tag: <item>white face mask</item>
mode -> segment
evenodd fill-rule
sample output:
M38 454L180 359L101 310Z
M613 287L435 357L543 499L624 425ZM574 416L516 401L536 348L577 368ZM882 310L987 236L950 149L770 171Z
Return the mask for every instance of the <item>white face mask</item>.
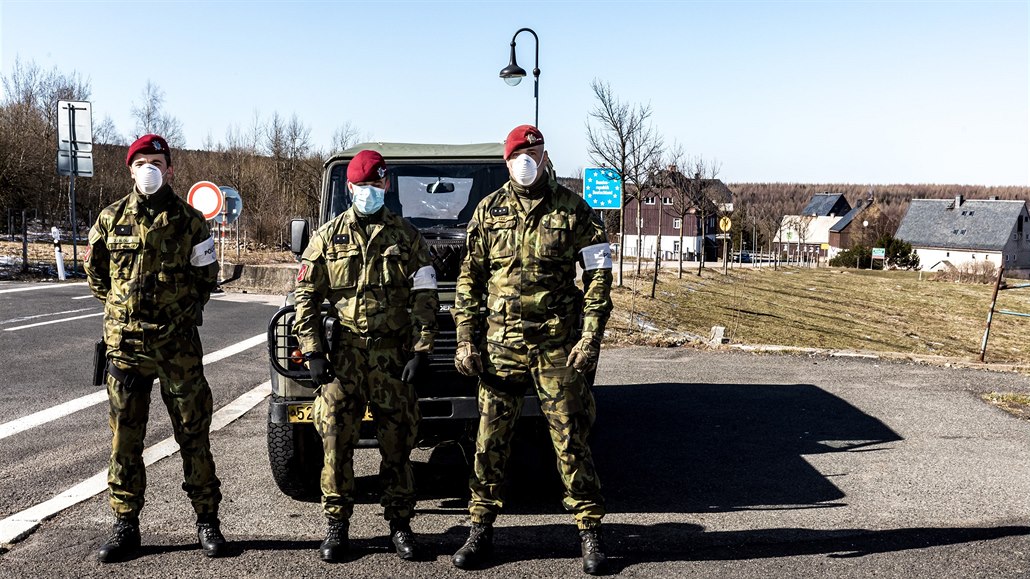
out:
M520 154L511 162L510 169L510 173L513 180L518 184L524 187L528 187L536 181L538 170L538 166L535 160L527 154Z
M369 185L357 185L351 184L351 189L353 204L358 212L368 215L376 212L384 205L385 195L385 190L380 188Z
M151 195L159 190L163 183L163 176L160 169L152 164L148 163L135 168L134 179L138 190L144 195Z

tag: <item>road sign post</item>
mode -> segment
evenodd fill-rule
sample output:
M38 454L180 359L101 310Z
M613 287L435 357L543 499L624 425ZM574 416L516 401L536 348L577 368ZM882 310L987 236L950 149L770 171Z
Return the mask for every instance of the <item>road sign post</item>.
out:
M93 177L92 139L91 103L86 101L69 101L59 100L58 105L58 137L57 168L59 176L69 176L69 195L73 250L72 274L77 272L77 232L76 201L74 184L76 176Z

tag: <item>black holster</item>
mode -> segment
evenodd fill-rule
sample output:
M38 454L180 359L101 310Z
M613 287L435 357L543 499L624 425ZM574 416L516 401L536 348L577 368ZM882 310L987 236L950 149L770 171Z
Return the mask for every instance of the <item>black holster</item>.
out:
M329 315L325 315L322 319L321 336L323 343L323 351L329 354L335 350L337 337L339 326L338 320L335 316Z
M104 385L106 381L105 376L107 365L107 350L105 341L102 339L95 343L94 348L93 385Z

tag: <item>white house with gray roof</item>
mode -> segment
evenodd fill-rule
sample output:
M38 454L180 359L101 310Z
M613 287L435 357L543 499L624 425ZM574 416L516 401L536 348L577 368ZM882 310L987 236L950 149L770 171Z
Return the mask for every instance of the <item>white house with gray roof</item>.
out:
M920 267L925 271L939 271L950 266L961 267L964 263L986 260L1015 274L1021 270L1025 273L1030 272L1030 218L1025 201L988 199L984 200L966 200L960 195L952 199L913 199L894 236L911 244L920 259Z

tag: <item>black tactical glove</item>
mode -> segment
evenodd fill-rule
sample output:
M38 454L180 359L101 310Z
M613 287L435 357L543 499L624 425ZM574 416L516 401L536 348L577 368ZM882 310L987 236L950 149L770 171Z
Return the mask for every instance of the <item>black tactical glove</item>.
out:
M425 370L429 364L429 357L427 353L423 352L416 352L413 356L407 363L403 369L401 376L401 380L406 383L413 383Z
M332 365L324 353L314 353L308 355L308 366L312 382L317 386L332 382L336 377Z

